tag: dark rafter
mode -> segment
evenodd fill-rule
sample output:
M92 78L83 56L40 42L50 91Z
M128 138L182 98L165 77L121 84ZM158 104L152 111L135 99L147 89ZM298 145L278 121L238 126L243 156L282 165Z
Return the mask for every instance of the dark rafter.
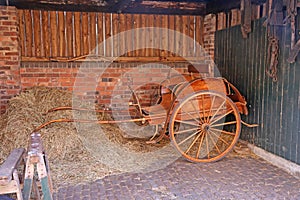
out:
M240 6L240 0L210 0L206 5L206 14L213 13L226 12L231 10L232 9L239 8ZM266 2L266 0L251 0L252 4L255 4L260 5Z
M39 9L43 10L74 11L99 12L123 13L150 14L167 14L171 15L175 14L182 15L205 15L211 13L225 12L230 10L234 8L239 8L240 4L240 0L0 0L0 5L7 5L7 3L12 6L15 6L20 9ZM266 2L266 0L252 0L252 4L262 4Z

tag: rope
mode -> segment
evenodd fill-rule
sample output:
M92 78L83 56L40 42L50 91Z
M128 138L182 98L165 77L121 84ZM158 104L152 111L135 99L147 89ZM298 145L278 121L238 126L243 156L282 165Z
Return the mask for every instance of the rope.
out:
M269 64L269 68L267 69L266 70L266 74L273 79L273 82L277 82L277 68L278 64L279 46L279 41L276 37L272 36L270 36L269 39L268 52L268 56L267 60Z

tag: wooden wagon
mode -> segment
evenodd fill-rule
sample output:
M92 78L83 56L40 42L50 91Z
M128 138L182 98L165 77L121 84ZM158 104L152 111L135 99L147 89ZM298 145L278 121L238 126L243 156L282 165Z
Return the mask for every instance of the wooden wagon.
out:
M197 162L210 162L219 160L225 156L234 146L239 138L242 120L240 114L248 115L247 103L236 87L223 78L201 78L196 74L198 71L192 64L188 69L189 74L174 76L162 82L160 88L158 101L155 105L148 107L141 107L138 102L138 98L135 99L137 103L132 105L139 107L137 108L141 113L142 118L151 125L161 125L160 136L153 141L154 143L158 142L165 136L170 137L174 145L181 154L190 161Z
M138 112L140 117L134 119L115 121L97 121L97 124L131 122L139 122L143 125L155 125L160 128L158 137L153 137L148 143L156 143L165 137L170 138L172 142L179 152L187 159L194 162L210 162L219 160L232 150L239 138L242 120L239 114L248 114L245 100L236 87L223 78L200 78L198 72L197 68L192 65L188 67L188 74L171 77L161 82L159 90L159 97L155 105L144 107L140 104L137 96L133 91L134 101L129 104L133 108ZM89 120L58 119L50 121L38 127L35 131L55 122L78 122L89 123ZM76 109L69 107L60 107L49 110L50 112L65 109ZM108 110L104 109L96 112L108 112Z

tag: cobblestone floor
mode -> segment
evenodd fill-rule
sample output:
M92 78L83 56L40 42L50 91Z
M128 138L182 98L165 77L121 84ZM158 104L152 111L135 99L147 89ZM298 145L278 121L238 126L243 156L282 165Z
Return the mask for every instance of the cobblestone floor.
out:
M185 199L189 200L208 199L218 199L223 200L236 199L240 200L245 199L271 199L300 199L300 180L290 175L284 171L260 159L249 157L245 158L241 157L229 157L215 163L203 164L199 164L191 163L181 159L173 163L167 168L150 173L127 173L109 176L94 182L59 188L57 193L53 194L56 200L87 200L108 199L112 200L116 199L125 200L129 200L133 199L140 200L154 200Z

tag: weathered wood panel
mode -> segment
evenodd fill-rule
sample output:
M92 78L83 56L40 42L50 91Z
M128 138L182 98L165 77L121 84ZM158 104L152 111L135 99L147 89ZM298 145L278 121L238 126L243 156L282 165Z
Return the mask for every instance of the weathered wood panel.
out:
M289 27L284 27L280 44L280 50L278 70L278 82L273 82L265 73L267 66L267 33L266 29L263 25L264 19L253 21L252 28L252 32L247 39L242 39L240 31L240 26L233 27L216 32L216 40L215 61L222 76L226 78L239 88L241 92L247 99L249 110L249 115L241 117L247 122L260 124L259 128L251 128L243 127L241 137L246 140L268 151L299 164L300 164L300 153L299 118L300 108L299 104L300 100L300 65L299 58L296 64L288 64L286 61L289 53L290 43L290 34Z
M74 39L73 34L73 13L71 12L67 12L66 15L66 36L67 42L66 40L67 44L67 56L69 57L73 57L74 55L73 49L74 51L73 44Z
M82 13L81 23L82 33L81 44L83 48L82 47L83 51L83 55L85 55L89 54L89 32L88 28L89 22L88 17L88 13L84 13L86 12Z
M21 39L21 54L24 61L28 61L65 60L63 61L84 58L91 53L104 57L113 58L119 56L122 51L123 57L134 57L138 58L145 57L149 57L156 58L158 61L172 57L197 57L201 51L198 44L203 45L203 17L199 16L180 16L136 14L120 14L102 13L80 12L46 11L19 10L19 14ZM119 33L120 32L128 31L121 39ZM99 44L103 44L93 52L94 48ZM154 46L154 43L157 48L145 48L148 46ZM148 27L158 29L145 30ZM178 31L179 34L175 34L171 30ZM133 29L139 29L139 31L129 31ZM183 38L182 34L188 36ZM174 51L170 53L170 48Z
M97 44L98 46L97 51L96 53L101 56L105 55L104 54L104 49L102 44L104 40L104 31L103 18L103 14L101 13L97 13Z
M33 21L34 33L33 37L34 35L34 42L35 56L37 57L41 57L41 47L42 49L41 42L41 32L40 15L40 11L38 10L34 10L33 13Z
M106 13L104 14L105 22L105 40L106 40L112 36L112 28L111 19L111 15L110 13ZM113 55L112 52L112 40L109 40L105 42L105 56L110 57Z
M96 36L97 38L96 27L97 27L96 24L96 13L90 13L89 18L89 28L90 32L89 34L90 38L89 45L90 49L89 47L89 52L92 52L94 54L96 53L95 49L97 45L97 43Z
M51 41L51 57L57 57L58 55L58 46L57 48L58 43L57 38L58 40L57 31L57 16L55 11L51 11L50 14L50 25ZM31 36L27 35L27 39L28 38Z
M47 58L50 57L50 43L49 26L49 13L46 11L42 11L42 36L43 40L42 38L43 44L43 52L44 52L43 56ZM24 48L25 50L25 45Z
M58 36L59 42L59 56L61 57L65 57L66 55L66 46L65 29L65 21L64 14L63 12L59 12L58 15L58 34L59 38Z
M25 15L24 18L25 16L24 22L25 20L25 24L24 24L26 28L25 29L25 36L27 36L25 39L24 37L25 41L25 50L26 54L24 55L31 57L29 56L33 56L32 53L33 46L32 41L33 43L32 38L32 20L31 11L29 10L24 10ZM21 22L20 24L22 24Z
M25 48L26 44L25 43L25 31L24 26L25 28L24 19L24 11L22 10L21 9L18 13L19 17L20 35L21 51L21 55L26 55Z
M74 15L74 27L75 37L74 35L75 39L75 58L77 55L77 57L83 54L80 53L82 52L81 49L81 25L80 27L81 21L81 13L79 12L75 12Z

